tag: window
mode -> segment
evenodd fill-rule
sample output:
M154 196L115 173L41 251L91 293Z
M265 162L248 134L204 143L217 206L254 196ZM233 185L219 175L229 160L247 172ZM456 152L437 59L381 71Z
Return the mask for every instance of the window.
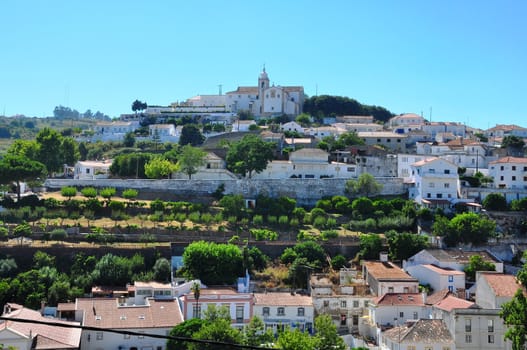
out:
M512 181L516 181L516 176L512 176Z
M465 343L472 343L472 338L470 334L466 334L465 337Z
M263 307L263 316L269 316L270 314L270 308L268 307Z
M429 184L429 188L434 188L435 187L435 183L431 182Z
M427 198L431 198L431 193L427 193Z
M329 301L328 300L324 300L323 302L323 306L326 307L330 306L329 305Z
M500 180L503 181L504 180L504 176L500 176Z
M435 196L438 198L442 198L442 193L441 195L440 193Z
M527 171L527 167L525 167L524 166L523 171Z
M399 316L400 318L404 318L404 312L399 312Z
M277 316L283 316L285 315L285 311L284 307L278 307L277 310Z
M157 345L156 350L163 350L162 346L158 346Z
M488 341L489 345L490 343L494 343L494 336L493 334L489 334L488 337Z
M244 319L244 306L242 305L237 305L236 308L236 323L243 323Z
M368 299L367 301L366 299L364 302L364 307L368 307L369 303Z
M409 287L404 287L403 290L404 293L409 293Z
M344 300L343 299L340 303L340 307L342 308L346 308L347 306L347 302Z
M392 287L388 287L388 293L393 293L394 292L394 288Z
M303 307L299 307L297 311L297 316L304 316L305 312L305 309Z
M96 332L96 340L103 340L103 332Z
M357 315L353 315L352 318L352 325L356 325L354 326L358 325L359 320L359 316Z
M86 170L86 174L89 174L90 173L90 169L88 167Z
M429 173L434 174L435 173L435 169L431 168L430 170L429 168Z
M465 332L471 332L471 319L467 318L465 320Z
M359 301L358 300L354 300L353 302L353 306L354 308L358 308L359 306Z
M500 166L500 170L503 171L504 170L504 166Z
M494 332L494 321L493 319L489 319L488 322L488 332Z
M450 186L450 184L448 183L444 183L444 188L449 188Z
M445 169L444 172L444 174L450 174L450 170L449 169Z
M342 326L346 326L347 320L347 318L345 314L341 314L340 321L340 325Z
M449 275L448 278L448 282L453 282L454 278L453 279L453 275Z
M418 312L413 312L413 319L416 320L418 319Z
M512 166L512 170L515 171L516 170L516 166Z

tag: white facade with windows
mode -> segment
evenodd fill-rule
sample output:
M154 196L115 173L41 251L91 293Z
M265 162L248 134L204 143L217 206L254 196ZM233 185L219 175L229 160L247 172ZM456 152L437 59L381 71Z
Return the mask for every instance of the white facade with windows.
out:
M419 204L423 204L423 201L432 201L437 200L450 202L458 198L459 188L460 188L456 165L448 161L438 158L433 159L426 159L412 164L412 178L413 185L409 191L409 197Z
M459 289L465 290L465 272L449 269L442 268L429 264L424 264L422 265L416 265L408 267L406 270L410 275L418 280L421 285L430 285L433 291L439 291L445 289L447 289L455 294Z
M505 157L489 163L489 176L494 178L493 186L502 189L527 189L527 158L511 157Z
M311 297L303 295L279 292L280 293L254 293L255 300L254 309L254 316L261 318L264 322L266 329L270 329L276 334L280 331L288 327L302 331L312 333L313 331L314 313L314 309Z
M105 160L103 161L79 161L75 164L74 169L74 173L73 175L74 179L88 180L99 179L105 179L109 177L110 173L110 168L112 164L112 160Z

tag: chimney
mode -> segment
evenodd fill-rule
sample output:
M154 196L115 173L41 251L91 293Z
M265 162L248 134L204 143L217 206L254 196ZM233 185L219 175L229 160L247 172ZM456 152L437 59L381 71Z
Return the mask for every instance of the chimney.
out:
M379 258L381 262L388 262L388 253L386 252L380 252L380 258Z

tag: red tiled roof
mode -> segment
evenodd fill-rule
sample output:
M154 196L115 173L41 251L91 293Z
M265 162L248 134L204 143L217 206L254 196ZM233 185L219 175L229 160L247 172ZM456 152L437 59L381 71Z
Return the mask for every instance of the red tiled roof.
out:
M458 271L453 269L443 268L430 264L423 264L424 267L433 271L436 273L443 275L465 275L465 273L461 271Z
M518 289L522 287L518 282L515 276L511 275L496 273L490 273L482 272L481 277L485 279L494 292L496 296L507 297L513 297Z
M81 332L81 328L62 328L55 325L50 325L31 323L24 323L13 321L5 321L2 328L8 328L23 335L28 336L31 334L36 337L36 345L35 349L78 349L80 342ZM45 322L50 322L68 325L81 325L77 322L70 322L46 318L41 315L40 312L26 308L21 308L4 315L6 317L15 318Z
M477 305L473 302L459 298L456 297L452 295L448 295L447 297L440 301L434 304L434 306L442 310L449 311L453 310L454 309L463 309L476 307L474 306Z
M161 300L147 299L150 305L130 306L120 307L116 298L81 298L76 301L77 310L84 310L84 325L95 327L120 329L159 328L173 327L183 321L181 310L177 301L171 300Z
M384 336L395 342L408 344L423 343L429 344L434 343L445 345L455 343L452 336L443 320L437 319L421 319L409 325L395 327L384 332Z
M293 295L290 293L279 292L277 293L268 293L255 293L255 305L259 305L286 306L313 306L312 300L310 296L301 295L297 294Z
M387 293L373 300L373 303L379 306L405 305L424 306L424 299L422 293Z
M389 262L371 261L366 261L362 264L367 270L368 274L378 280L388 279L391 280L407 280L418 281L409 275L400 268L393 264Z
M527 164L527 158L518 157L514 157L506 156L508 157L501 158L495 161L489 162L489 164L511 163Z

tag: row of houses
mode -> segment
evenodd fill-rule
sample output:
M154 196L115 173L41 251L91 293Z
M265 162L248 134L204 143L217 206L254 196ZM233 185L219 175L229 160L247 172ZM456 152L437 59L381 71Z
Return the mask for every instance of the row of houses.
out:
M314 331L314 318L318 315L330 315L340 334L345 334L350 346L365 346L376 349L451 349L511 349L511 343L504 340L505 326L499 315L500 307L512 298L520 286L514 276L503 273L503 262L487 251L471 251L430 249L422 251L405 261L402 268L388 261L384 253L378 261L366 261L357 269L342 268L336 285L327 275L313 273L310 277L310 294L265 291L255 292L248 276L242 278L237 290L225 287L207 287L197 280L178 283L137 282L122 289L93 289L92 297L80 298L71 303L61 303L55 308L43 308L39 311L31 310L15 304L7 304L4 308L3 317L12 319L0 322L0 343L23 349L42 349L46 348L94 350L99 349L151 349L162 350L167 347L165 337L174 326L188 319L203 317L203 313L210 305L228 307L232 327L244 328L255 315L263 320L265 327L276 334L287 327L310 333ZM485 261L493 263L496 271L477 273L476 280L468 283L463 272L473 255L479 255ZM38 325L16 322L16 318L39 322ZM420 291L419 285L428 285L431 290L429 294ZM199 296L192 291L197 283L201 286ZM61 323L75 328L61 328ZM40 324L52 321L54 325Z

